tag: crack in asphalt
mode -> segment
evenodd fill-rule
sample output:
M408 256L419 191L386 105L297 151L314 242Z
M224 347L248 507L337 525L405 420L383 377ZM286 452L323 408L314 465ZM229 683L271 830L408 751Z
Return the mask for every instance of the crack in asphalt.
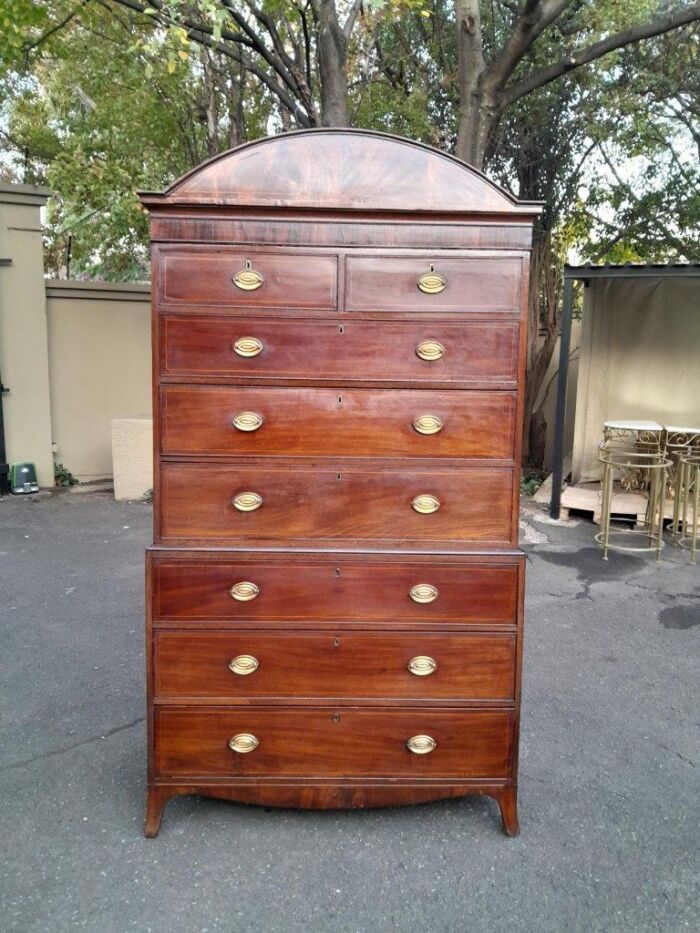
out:
M114 735L132 728L140 724L145 721L145 716L142 716L124 725L117 726L98 735L93 736L59 748L50 750L41 754L0 767L0 773L25 766L41 760L63 754L92 743L98 741L106 739Z

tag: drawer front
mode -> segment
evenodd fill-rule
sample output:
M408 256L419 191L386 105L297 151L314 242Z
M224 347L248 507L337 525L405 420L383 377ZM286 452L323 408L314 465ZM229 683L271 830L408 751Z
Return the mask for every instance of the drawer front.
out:
M184 632L160 631L155 633L155 695L160 698L231 698L245 701L249 698L339 698L433 700L514 701L515 658L515 635L506 634L466 634L462 635L400 634L262 634L255 632Z
M439 560L392 563L319 558L306 562L211 560L159 560L153 564L153 612L155 620L192 621L333 623L337 622L383 624L413 623L514 624L516 619L518 568L513 564L440 564ZM240 583L254 584L253 598L236 599L230 592ZM250 598L250 587L239 587L234 592Z
M168 250L162 252L159 282L159 300L166 305L233 307L300 308L329 310L337 307L337 257L328 255L259 253L233 249Z
M515 258L472 257L468 258L433 257L429 256L402 258L356 256L347 258L345 308L349 311L371 310L384 311L518 312L520 299L521 260ZM420 284L430 290L422 292Z
M162 707L156 710L155 737L155 769L160 776L209 775L219 777L326 777L485 778L507 778L511 761L513 713L505 710L454 711L417 709L399 710L339 710L317 707L300 710L259 708L228 709ZM413 754L406 745L412 737L425 735L434 739L435 749L427 754ZM258 746L245 753L232 750L228 743L237 736L253 736Z
M512 459L514 451L515 393L476 391L465 392L435 391L338 389L169 386L162 388L162 452L168 454L251 456L289 456L378 457ZM436 433L422 434L413 424L437 428ZM244 429L235 428L233 419L239 419Z
M331 469L301 467L287 470L267 468L265 461L246 467L164 462L161 469L160 536L164 542L192 539L229 543L233 541L311 539L413 540L419 542L473 542L512 543L513 469L465 468L442 471Z
M516 387L518 324L511 322L466 322L459 324L438 321L430 326L414 322L367 322L352 320L344 322L272 320L268 318L218 319L171 315L161 320L161 377L235 379L340 380L384 382L405 380L417 385L439 382L463 385L489 383Z

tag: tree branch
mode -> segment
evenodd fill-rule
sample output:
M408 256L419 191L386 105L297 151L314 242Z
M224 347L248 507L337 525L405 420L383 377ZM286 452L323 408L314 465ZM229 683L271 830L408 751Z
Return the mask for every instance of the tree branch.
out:
M236 8L232 0L221 0L222 4L234 21L248 38L252 49L259 54L276 73L293 94L303 99L303 93L298 83L290 72L284 60L277 53L277 57L269 50L262 39ZM276 41L279 42L279 37L274 26L250 1L246 3L256 17L264 17L267 21L260 20L267 28L276 50Z
M561 16L567 6L571 4L573 0L527 0L513 25L512 30L503 48L488 69L488 78L495 89L503 87L519 63L545 29Z
M294 115L300 125L309 128L312 124L311 118L300 106L295 96L295 90L292 86L289 93L258 66L244 57L236 45L248 46L257 50L248 36L238 35L227 30L222 30L222 37L227 43L213 39L213 29L185 18L178 20L171 18L164 9L159 0L149 0L148 5L137 0L111 0L113 2L139 13L144 13L147 7L157 10L157 15L149 17L164 26L175 25L186 28L188 38L211 49L240 64L257 77ZM274 71L279 74L274 64L270 64Z
M354 0L353 4L349 11L344 24L342 28L346 39L349 40L352 31L363 4L363 0Z
M246 4L258 21L262 24L269 34L280 63L274 62L274 56L264 57L268 62L297 96L303 101L304 106L310 113L314 113L314 106L310 89L303 74L299 70L297 64L288 54L275 24L271 18L251 0L245 0ZM225 4L231 13L232 6L227 0ZM285 74L281 73L283 67Z
M569 72L598 59L619 48L659 35L700 20L700 5L694 5L687 8L639 25L623 30L589 46L574 52L564 60L535 72L522 80L505 88L501 93L502 106L507 106L538 88L542 87Z
M25 45L24 49L26 53L35 49L48 40L50 37L63 28L77 15L81 8L87 4L90 0L81 0L76 7L72 10L61 20L50 28L37 39Z

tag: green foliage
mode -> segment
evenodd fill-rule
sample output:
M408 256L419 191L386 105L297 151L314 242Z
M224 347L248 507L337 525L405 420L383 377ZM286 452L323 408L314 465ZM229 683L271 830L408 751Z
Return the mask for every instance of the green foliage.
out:
M27 73L8 76L13 85L0 112L0 128L5 123L11 153L10 172L23 181L48 185L53 193L47 207L47 264L50 274L66 275L69 256L71 276L127 281L148 277L148 223L135 192L139 190L159 190L198 163L248 134L263 135L269 109L258 105L255 93L250 94L251 111L232 132L230 84L241 79L222 68L212 76L211 62L200 54L179 56L185 47L172 47L170 37L154 31L149 17L114 16L98 6L85 9L39 48ZM211 110L216 111L213 131L207 121ZM172 69L173 54L179 65Z
M137 14L110 0L99 4L70 0L50 4L5 0L0 17L0 138L4 143L0 177L48 185L54 193L47 207L47 261L49 274L127 280L148 276L147 219L135 193L140 189L161 189L201 161L240 142L297 125L268 87L232 58L202 49L176 20L184 13L211 29L215 40L240 29L221 0L160 0L168 21L153 9ZM566 257L624 262L698 258L700 250L700 83L698 30L687 29L613 53L526 96L506 110L486 154L486 173L521 197L546 201L537 241L543 245L543 323L558 290L555 269ZM348 48L349 97L352 123L418 139L448 150L454 149L458 107L455 14L453 0L369 0L363 6ZM515 80L619 29L658 14L658 0L577 0L538 40L518 66ZM259 0L257 8L272 20L296 73L303 74L316 107L321 96L311 9L288 0ZM484 55L489 60L509 36L517 4L483 0ZM300 44L304 17L310 45ZM246 61L261 62L243 45ZM338 1L343 16L351 3Z
M70 487L78 484L78 480L72 475L71 471L66 468L62 463L54 463L55 486Z
M546 477L546 472L537 468L529 467L522 471L521 475L520 490L522 496L531 497L537 492Z

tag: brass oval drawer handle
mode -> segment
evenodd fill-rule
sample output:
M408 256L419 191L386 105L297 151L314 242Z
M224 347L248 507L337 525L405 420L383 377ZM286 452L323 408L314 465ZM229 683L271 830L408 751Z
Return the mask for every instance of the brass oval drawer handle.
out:
M418 357L426 361L433 361L441 359L445 354L445 347L439 341L430 339L425 340L418 344L415 351Z
M234 673L241 676L246 676L251 674L256 671L259 665L258 661L254 656L244 654L236 657L229 662L229 669Z
M263 498L257 493L249 491L239 493L233 497L232 502L234 506L238 511L245 512L249 512L257 510L263 503Z
M256 290L262 286L264 279L261 273L252 269L252 262L246 259L244 269L239 271L233 276L232 280L239 289L246 291L252 291Z
M249 411L245 411L239 413L233 417L232 422L233 426L238 430L244 432L252 432L258 430L263 424L263 417L255 412Z
M420 276L417 281L417 285L418 289L427 294L439 294L445 289L447 282L444 276L439 273L435 272L433 264L431 265L429 271Z
M427 656L416 656L410 660L407 666L408 671L417 676L427 676L433 674L437 669L437 663L434 658Z
M417 496L413 499L411 504L413 509L420 514L431 514L439 510L441 504L439 499L435 496L431 494L422 494Z
M420 604L426 604L431 603L436 600L439 594L438 588L432 584L422 583L413 586L409 593L411 600Z
M258 596L260 591L257 585L248 581L240 581L231 586L229 593L232 598L238 601L245 602L253 600Z
M430 735L416 735L407 740L407 748L413 753L419 755L423 755L431 753L437 746L437 742Z
M247 733L242 733L236 735L229 740L229 748L233 751L242 754L246 754L255 750L259 744L259 740L255 735Z
M440 417L429 414L421 416L414 420L413 425L414 429L419 433L423 435L430 435L435 434L441 431L443 427L443 423Z
M263 342L255 337L245 336L237 339L233 345L233 351L242 358L250 358L255 357L261 353L263 348Z

